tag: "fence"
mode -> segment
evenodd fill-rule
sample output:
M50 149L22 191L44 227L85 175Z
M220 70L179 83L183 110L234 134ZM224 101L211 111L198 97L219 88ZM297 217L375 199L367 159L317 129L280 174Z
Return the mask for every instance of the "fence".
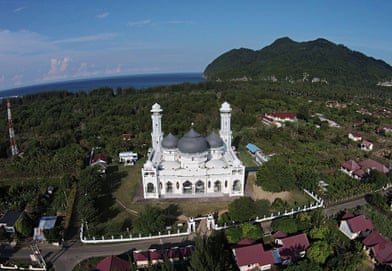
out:
M138 236L134 236L130 235L127 238L120 234L120 238L116 238L112 235L111 238L106 238L103 236L100 238L93 237L89 239L84 235L84 223L82 223L80 230L80 242L87 244L114 243L125 242L156 239L174 237L186 236L196 231L196 221L199 221L205 219L207 220L207 230L221 230L229 228L242 223L233 221L232 224L220 226L215 223L214 215L210 214L206 217L195 217L197 218L190 217L188 220L188 226L186 231L182 233L179 229L176 233L172 233L168 230L167 234L162 234L160 231L157 236L151 234L147 236L142 236L140 233ZM316 201L308 206L300 207L296 209L292 208L290 211L286 210L283 213L279 212L276 214L272 213L269 217L264 216L263 218L256 217L255 219L247 221L249 223L258 223L272 220L278 218L286 216L290 216L298 213L310 211L324 206L324 200L320 197L312 192L305 189L303 191Z

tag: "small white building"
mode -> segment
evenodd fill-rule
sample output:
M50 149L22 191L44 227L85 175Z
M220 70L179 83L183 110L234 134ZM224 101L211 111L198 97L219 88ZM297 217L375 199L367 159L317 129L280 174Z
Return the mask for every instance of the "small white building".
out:
M120 152L119 155L119 161L120 163L124 163L125 166L132 165L134 165L138 159L138 154L134 152L128 151L130 152Z

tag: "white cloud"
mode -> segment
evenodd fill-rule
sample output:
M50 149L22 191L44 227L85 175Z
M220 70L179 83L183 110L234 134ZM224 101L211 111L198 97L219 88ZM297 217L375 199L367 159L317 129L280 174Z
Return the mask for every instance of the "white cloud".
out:
M26 6L21 6L23 7L19 7L15 9L14 8L14 13L16 13L21 11L27 8Z
M66 56L63 59L51 58L50 63L50 68L46 75L44 76L43 80L48 80L63 79L68 77L67 73L67 69L71 60L70 58Z
M103 12L105 13L98 14L97 13L96 18L101 19L103 19L109 16L110 13L108 12Z
M21 74L16 74L18 75L14 75L11 79L13 86L21 86L23 83L22 78L23 80L23 75Z
M0 48L0 54L11 55L9 54L16 55L34 54L45 53L55 49L55 47L46 37L34 32L24 30L13 32L15 31L3 30L0 29L0 41L1 39Z
M53 44L73 43L79 43L95 41L104 40L108 40L118 35L115 33L99 33L101 34L83 36L77 37L68 38L60 40L54 41Z
M131 27L148 25L152 23L152 21L148 19L149 20L135 21L129 21L127 25Z
M120 63L118 66L117 64L117 67L109 69L106 69L104 73L106 74L104 75L120 74L122 71Z

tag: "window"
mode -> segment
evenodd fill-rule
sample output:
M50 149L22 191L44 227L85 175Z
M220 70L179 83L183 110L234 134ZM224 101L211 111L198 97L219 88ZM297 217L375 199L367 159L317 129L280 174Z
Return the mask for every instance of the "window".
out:
M227 188L228 183L226 179L225 182L225 188Z
M153 184L152 183L148 183L147 186L147 193L154 193L155 192L155 188Z

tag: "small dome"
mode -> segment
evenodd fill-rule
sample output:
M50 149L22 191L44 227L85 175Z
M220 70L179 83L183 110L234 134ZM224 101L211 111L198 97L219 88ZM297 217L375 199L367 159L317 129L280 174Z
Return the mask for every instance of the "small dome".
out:
M162 112L161 106L157 103L155 103L152 107L151 112L153 113L157 112L156 113Z
M206 163L206 167L210 169L214 168L219 169L223 168L227 168L227 163L221 159L213 159L215 160L211 160Z
M169 149L175 149L177 147L178 139L178 138L170 133L162 140L162 147Z
M209 149L209 145L207 141L204 137L201 137L199 133L197 133L193 128L179 140L177 146L179 150L183 153L201 153L206 151Z
M229 103L225 101L226 102L222 103L220 110L220 112L231 112L231 107Z
M212 132L208 137L207 135L206 139L209 144L211 148L218 148L224 146L224 143L220 136L214 132Z

